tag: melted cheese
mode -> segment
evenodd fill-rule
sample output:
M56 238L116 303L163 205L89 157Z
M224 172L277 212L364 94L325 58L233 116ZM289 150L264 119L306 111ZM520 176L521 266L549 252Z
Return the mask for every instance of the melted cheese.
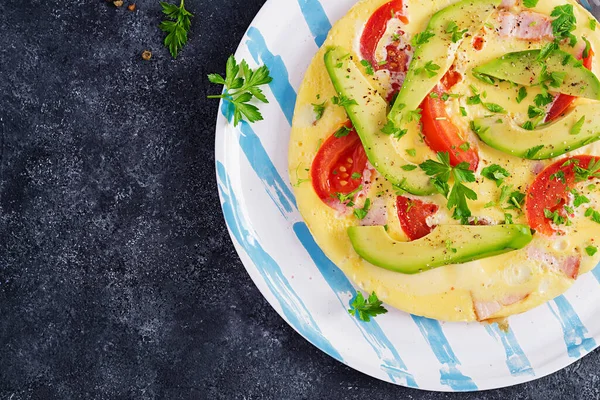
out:
M476 319L473 300L502 302L511 297L525 299L503 307L494 317L503 317L528 310L553 298L567 290L574 281L545 261L529 257L531 249L540 249L558 258L581 254L580 275L590 270L600 261L600 252L590 258L583 249L594 242L600 226L582 215L587 207L579 207L570 227L560 226L567 235L550 237L534 234L534 240L524 249L460 265L451 265L414 275L406 275L379 268L361 259L354 251L346 232L347 227L361 223L350 214L342 215L322 202L315 193L309 181L295 188L298 207L317 242L330 259L344 271L359 287L368 292L375 291L382 300L395 307L414 314L450 321L471 321ZM347 118L344 109L331 104L330 99L336 95L324 65L323 58L326 46L334 45L352 49L356 59L363 27L371 14L389 0L366 0L359 3L333 27L327 40L310 65L298 95L289 150L289 170L292 183L296 183L296 170L310 167L321 142L331 135ZM477 87L484 101L500 104L519 122L527 121L527 109L540 89L527 87L528 97L519 105L515 100L519 87L513 87L508 83L502 83L497 87L486 84L472 77L471 68L506 53L542 47L539 42L500 37L495 29L485 28L481 33L485 40L484 50L478 51L472 47L472 37L466 37L458 51L455 66L464 79L450 91L464 97L448 100L447 106L453 121L465 135L472 135L467 124L474 118L490 114L482 105L466 105L466 97L472 95L470 85ZM520 159L495 150L478 141L472 140L479 145L479 172L488 165L499 164L513 175L504 181L524 193L535 177L534 169L540 164L547 165L556 160L539 162ZM473 216L487 219L497 223L504 221L506 211L511 213L515 223L527 223L525 215L517 210L505 210L497 206L485 208L486 203L498 201L500 190L494 182L478 177L478 181L470 185L478 194L478 200L469 202ZM378 175L369 191L356 202L361 205L365 197L381 197L387 207L387 221L390 235L399 240L407 240L398 222L394 191L389 183ZM423 1L405 1L406 13L410 22L402 27L409 38L425 28L432 13L451 4L453 0L429 0L426 6ZM595 50L600 54L600 38L588 28L591 15L571 0L545 0L532 10L548 15L555 6L567 3L574 4L578 27L574 33L577 37L586 36ZM406 149L416 149L416 157L406 157L417 164L436 156L421 139L418 124L412 123L407 135L394 143L398 152L404 156ZM422 199L440 205L435 224L454 224L444 198L438 194ZM591 207L600 207L600 187L589 187L584 183L576 187L592 201ZM368 78L382 91L388 90L389 74L381 71ZM315 124L311 103L328 100L324 116ZM600 154L598 142L567 154ZM388 25L387 35L378 48L379 57L384 57L386 39L399 27L395 22ZM600 64L596 56L592 69L596 75L600 75ZM582 50L584 44L580 39L572 53ZM465 107L469 117L461 117L458 107ZM487 22L497 26L496 13ZM590 100L576 99L579 104Z

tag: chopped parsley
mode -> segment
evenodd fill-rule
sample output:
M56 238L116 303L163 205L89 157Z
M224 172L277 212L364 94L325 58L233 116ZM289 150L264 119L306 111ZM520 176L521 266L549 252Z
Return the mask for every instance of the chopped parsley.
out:
M560 170L555 173L551 174L549 178L551 180L556 180L561 182L564 184L566 184L564 171Z
M583 126L585 122L585 116L582 116L581 119L580 119L571 127L570 132L571 135L576 135L580 133Z
M412 165L408 164L401 167L401 168L406 171L412 171L418 168L417 167L416 165Z
M373 67L369 61L364 59L360 61L361 65L363 65L365 68L367 76L368 75L374 75L374 71Z
M362 175L360 173L356 172L354 172L353 174L352 172L351 178L354 179L361 179Z
M532 8L536 6L539 0L523 0L523 5L528 8Z
M353 213L356 218L361 220L365 218L371 206L371 201L368 197L365 201L363 208L358 208L354 209Z
M324 113L326 106L326 101L323 102L319 104L318 103L314 103L310 104L313 106L313 111L315 114L315 120L317 121L321 119Z
M460 41L468 30L469 29L459 30L459 28L455 21L450 21L446 29L446 33L452 34L451 35L451 39L453 43L456 43Z
M504 215L506 224L513 224L513 218L512 214L508 213L505 213Z
M600 224L600 212L597 211L591 208L588 208L585 213L584 215L587 217L590 217L591 220L595 222Z
M416 150L414 149L408 149L407 148L406 153L409 155L413 157L417 156L416 155Z
M497 164L493 164L487 167L482 170L481 175L488 179L492 180L496 182L497 187L500 187L503 183L504 179L512 175L505 169Z
M381 129L381 132L387 135L390 135L395 138L398 139L402 138L403 136L407 134L408 130L406 129L398 129L392 121L388 121L385 126Z
M477 79L488 84L492 84L491 85L495 84L495 81L491 76L475 72L473 72L472 75Z
M470 144L469 142L466 142L462 143L459 147L459 149L466 152L466 151L470 149Z
M545 94L540 94L536 95L534 99L534 103L539 107L542 107L547 105L551 103L554 99L554 98L551 94L547 93Z
M538 145L527 150L525 154L525 158L531 159L532 158L541 150L544 148L544 145Z
M406 118L407 122L411 122L414 121L418 123L419 122L421 118L421 114L422 110L419 108L415 109L417 110L412 110L407 112Z
M482 102L479 94L475 94L475 95L468 97L466 102L468 106L469 105L472 105L481 104Z
M436 35L432 32L427 30L422 32L415 35L413 39L413 45L417 46L422 45L429 42L429 39L435 36Z
M364 187L361 185L354 190L346 194L345 194L338 192L335 193L330 196L332 197L340 201L340 202L348 207L351 207L355 205L354 201L353 203L354 196Z
M515 209L522 210L522 207L524 204L526 196L525 194L518 191L514 191L510 193L508 200L509 207L508 205L507 209Z
M553 212L548 209L544 209L544 217L550 220L556 225L562 225L566 223L566 218L562 216L556 211Z
M573 5L569 4L559 6L555 7L550 15L555 18L551 23L554 35L557 40L569 39L572 47L576 42L576 38L571 32L576 29L576 19L574 15L574 10Z
M462 116L466 116L468 115L466 109L464 107L460 107L460 111Z
M347 310L350 315L357 316L361 320L365 322L369 322L371 318L373 318L380 314L384 314L389 311L383 307L382 303L374 292L366 300L361 292L357 292L356 296L350 305L350 309Z
M331 99L333 104L337 105L341 107L344 107L352 105L357 105L357 102L353 99L351 99L343 95L338 96L335 96Z
M473 171L469 170L469 163L463 162L454 167L450 166L449 154L446 152L437 152L437 159L440 161L428 160L418 166L431 178L434 187L448 199L447 206L449 210L454 209L453 218L465 222L472 215L467 203L467 199L472 200L477 200L477 194L471 189L464 185L465 182L475 182L475 177ZM451 176L455 179L451 189L448 183Z
M301 164L299 164L296 169L295 171L296 181L298 181L294 184L292 185L295 187L299 187L302 183L307 182L308 182L311 180L310 178L302 179L299 177L299 169L301 168ZM308 170L310 169L305 169L306 172L310 171Z
M531 105L528 108L528 117L531 119L545 114L545 111L542 109L538 107Z
M485 132L490 128L486 127L485 128L478 124L476 121L472 120L471 122L470 120L470 127L473 132L478 135L485 133Z
M581 205L586 203L590 203L590 200L584 195L579 194L574 188L571 192L574 196L573 206L578 207Z
M588 256L590 256L590 257L596 254L598 250L596 246L590 245L585 248L585 250Z
M343 137L348 136L352 129L346 126L347 125L343 125L334 133L334 137L336 138L340 138Z
M440 66L436 64L434 64L431 60L426 62L424 66L415 69L414 71L416 75L422 74L426 74L429 78L433 77L437 75L439 70L440 70Z
M525 87L523 85L519 90L517 95L516 102L520 104L527 96L527 91Z
M496 113L506 113L506 110L502 107L500 105L493 103L483 103L483 106L488 110L491 112Z
M590 18L589 21L589 26L592 31L595 31L596 29L597 24L597 20L594 18Z

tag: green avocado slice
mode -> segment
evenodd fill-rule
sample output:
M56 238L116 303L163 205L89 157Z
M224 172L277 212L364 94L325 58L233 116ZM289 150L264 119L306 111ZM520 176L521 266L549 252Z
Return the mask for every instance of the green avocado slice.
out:
M541 50L529 50L506 54L473 69L474 72L528 86L539 84L541 72L545 65L547 75L554 73L564 73L564 78L557 88L550 85L549 89L572 96L583 97L600 101L600 82L594 73L584 67L581 62L568 53L560 50L555 50L543 61L537 61Z
M525 247L532 239L532 234L529 226L517 224L508 225L480 226L450 225L441 225L437 227L428 235L418 240L407 242L396 241L390 237L382 226L353 226L348 228L348 234L355 250L363 259L378 267L405 274L414 274L449 264L456 264L489 257Z
M409 172L402 169L403 166L409 163L402 155L397 152L392 142L393 138L380 131L386 125L387 104L367 80L353 60L350 52L340 47L333 47L328 50L324 57L327 70L338 95L353 100L357 104L344 104L345 109L353 125L361 140L370 163L389 181L411 194L423 196L436 192L429 178L422 170L418 169Z
M480 28L491 14L500 4L502 0L463 0L442 9L432 16L425 31L434 35L426 42L416 46L405 80L391 111L388 117L396 126L400 127L408 112L416 110L423 100L440 81L453 64L456 52L465 35L459 33L466 29L472 34ZM429 62L429 74L427 67Z
M553 158L584 146L600 139L600 104L584 104L575 108L565 116L551 123L543 125L533 130L526 130L515 124L512 119L504 115L483 118L475 120L473 124L477 127L476 132L480 139L489 146L506 153L525 159L538 160Z

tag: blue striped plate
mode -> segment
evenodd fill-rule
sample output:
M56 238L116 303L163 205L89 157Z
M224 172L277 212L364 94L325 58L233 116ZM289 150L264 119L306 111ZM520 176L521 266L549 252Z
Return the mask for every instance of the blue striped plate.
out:
M265 120L251 125L243 123L234 128L230 121L229 104L222 102L216 126L216 164L218 184L224 216L235 246L249 274L261 292L279 314L299 333L317 347L346 365L379 379L414 388L442 391L474 391L508 386L536 379L563 368L595 349L600 339L600 321L597 317L600 300L600 268L579 278L575 285L564 295L527 313L510 318L510 331L504 333L496 325L445 323L392 310L367 324L346 313L357 290L348 279L323 253L314 241L299 213L287 177L287 154L290 126L298 88L304 73L317 49L324 41L332 23L343 16L356 0L269 0L251 24L236 53L237 60L245 59L252 65L266 64L275 78L265 91L270 103L261 107ZM600 9L600 0L581 1L591 8Z

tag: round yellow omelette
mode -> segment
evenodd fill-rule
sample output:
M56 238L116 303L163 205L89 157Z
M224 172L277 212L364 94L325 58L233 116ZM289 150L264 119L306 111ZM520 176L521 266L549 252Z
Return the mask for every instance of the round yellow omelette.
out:
M324 252L360 288L369 293L374 292L385 303L410 313L446 321L469 321L502 318L534 308L566 291L575 281L559 264L576 256L579 261L579 276L595 267L600 260L600 252L592 252L600 224L585 213L589 209L600 209L600 186L592 180L576 184L577 192L589 200L584 206L574 207L568 224L559 227L563 234L545 235L536 232L528 245L521 249L461 264L443 266L415 274L395 272L370 264L356 253L348 235L348 227L365 224L365 219L357 219L352 210L363 207L367 197L372 204L369 213L380 213L378 224L385 225L389 235L400 242L409 240L401 228L396 207L397 189L373 169L369 188L362 191L348 210L331 207L320 199L310 181L310 169L321 144L333 135L348 119L345 109L333 103L332 98L338 96L324 63L324 55L333 45L345 48L371 84L384 99L390 94L394 77L384 68L371 74L363 67L360 40L365 26L371 15L390 0L365 0L359 2L332 28L327 39L307 70L297 98L289 150L289 170L299 209L315 239ZM503 185L525 194L541 169L560 159L583 154L600 156L600 141L590 144L553 159L528 160L496 150L479 140L469 127L472 120L489 116L490 111L480 104L469 104L468 98L477 93L484 102L499 105L506 111L505 115L520 124L527 122L534 97L543 91L538 85L527 86L527 97L518 102L520 86L507 83L489 85L473 76L472 69L508 53L540 48L550 42L538 21L555 19L550 15L556 7L573 4L577 27L571 33L580 40L572 46L561 46L562 50L579 57L587 40L591 49L600 49L600 26L595 30L594 17L572 0L541 0L535 7L527 8L519 1L505 1L483 20L480 31L467 33L455 54L452 67L463 77L450 91L456 95L446 100L446 111L465 139L476 144L479 160L474 182L467 185L477 193L477 199L468 201L472 216L493 225L505 223L508 213L515 224L528 224L525 209L500 202L502 187L492 180L481 177L482 169L495 163L510 172L510 176L503 179ZM396 18L390 19L374 55L384 61L386 48L401 30L407 44L426 28L433 14L453 4L456 0L405 0L402 12L409 22ZM427 160L436 160L436 154L423 140L420 123L413 121L405 126L407 133L399 139L389 137L399 163L417 166ZM460 224L447 206L447 200L441 193L420 197L405 193L401 194L438 205L438 212L427 221L430 226ZM598 101L577 97L572 108ZM600 76L600 63L594 56L590 71ZM324 103L322 116L317 115L314 105ZM586 117L600 119L600 114ZM476 39L484 46L473 45Z

